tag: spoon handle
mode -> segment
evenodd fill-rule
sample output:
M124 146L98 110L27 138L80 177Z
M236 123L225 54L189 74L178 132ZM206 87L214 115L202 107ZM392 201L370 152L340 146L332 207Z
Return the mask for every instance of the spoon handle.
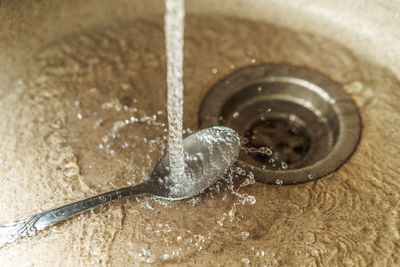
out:
M54 209L33 215L8 224L0 227L0 247L1 247L8 243L14 242L22 237L35 235L37 232L79 213L102 204L115 200L129 196L149 192L148 190L147 184L140 184L138 185L124 188L102 194L76 202Z

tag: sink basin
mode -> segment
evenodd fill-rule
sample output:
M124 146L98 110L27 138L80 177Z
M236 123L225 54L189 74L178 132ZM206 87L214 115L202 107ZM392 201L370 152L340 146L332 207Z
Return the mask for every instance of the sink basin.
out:
M0 248L0 266L38 265L43 266L109 266L178 264L187 265L235 265L242 264L274 266L289 265L398 265L400 261L399 205L400 151L400 5L394 1L332 1L218 0L186 0L187 13L185 29L184 104L184 129L189 132L198 128L198 114L202 100L213 85L237 69L253 65L282 63L310 68L338 82L355 102L360 112L363 127L360 142L352 157L338 170L318 180L296 185L271 185L255 182L251 174L236 168L234 182L222 182L197 198L186 201L170 202L149 197L131 198L114 202L60 224L31 238ZM74 1L53 0L48 2L4 1L0 6L0 124L0 224L103 192L139 183L149 175L155 163L166 148L166 93L163 21L164 3L158 0Z

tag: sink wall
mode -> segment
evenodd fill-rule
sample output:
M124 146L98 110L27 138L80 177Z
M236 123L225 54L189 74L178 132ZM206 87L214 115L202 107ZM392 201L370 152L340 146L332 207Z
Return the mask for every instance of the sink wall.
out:
M349 48L356 54L362 57L366 57L389 68L399 75L400 67L400 3L396 1L374 0L349 1L343 0L334 1L326 0L311 1L307 0L296 1L284 0L260 0L202 1L190 0L187 4L189 11L195 13L215 13L254 19L268 22L272 24L284 26L290 29L304 31L327 37L336 41Z
M305 31L328 37L346 46L358 55L368 58L389 68L395 73L399 73L400 67L400 5L397 1L371 0L348 1L344 0L332 1L328 0L308 1L310 0L295 1L285 0L281 1L273 0L222 0L218 1L208 0L186 0L187 13L200 14L221 14L263 21L296 30ZM1 39L0 44L0 62L8 62L0 67L3 79L7 79L4 74L17 67L20 61L41 44L45 43L69 32L75 32L92 25L102 23L106 24L113 20L127 20L137 17L145 17L162 14L164 9L164 1L156 0L141 1L137 0L118 0L111 3L107 1L69 1L55 0L44 3L26 0L24 1L3 1L0 7L0 14L2 21L0 28Z

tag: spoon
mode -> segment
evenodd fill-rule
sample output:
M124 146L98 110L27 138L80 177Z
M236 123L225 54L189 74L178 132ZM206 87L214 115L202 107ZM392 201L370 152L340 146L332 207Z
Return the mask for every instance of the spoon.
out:
M109 192L31 216L19 220L0 227L0 248L4 245L15 241L22 237L31 236L48 227L79 213L105 203L129 196L141 194L150 194L162 198L172 200L178 200L192 197L199 194L220 179L231 165L237 160L240 149L240 140L238 134L230 128L221 126L214 126L196 132L183 140L184 150L185 176L181 177L173 177L169 176L169 167L168 152L162 157L156 165L151 175L150 179L141 184L124 188Z

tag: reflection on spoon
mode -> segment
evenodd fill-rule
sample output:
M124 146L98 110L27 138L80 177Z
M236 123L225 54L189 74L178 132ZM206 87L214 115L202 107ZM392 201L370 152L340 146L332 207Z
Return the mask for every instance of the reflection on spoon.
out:
M165 199L176 200L188 198L195 196L202 192L221 178L230 166L237 160L240 149L240 139L237 133L233 130L227 127L219 126L216 126L198 131L184 139L185 176L181 178L173 177L169 176L168 159L168 153L164 154L158 163L157 163L149 180L139 185L124 188L109 192L28 217L0 227L0 247L6 244L17 240L22 237L34 235L35 233L81 212L102 204L118 199L129 196L141 194L151 194Z

